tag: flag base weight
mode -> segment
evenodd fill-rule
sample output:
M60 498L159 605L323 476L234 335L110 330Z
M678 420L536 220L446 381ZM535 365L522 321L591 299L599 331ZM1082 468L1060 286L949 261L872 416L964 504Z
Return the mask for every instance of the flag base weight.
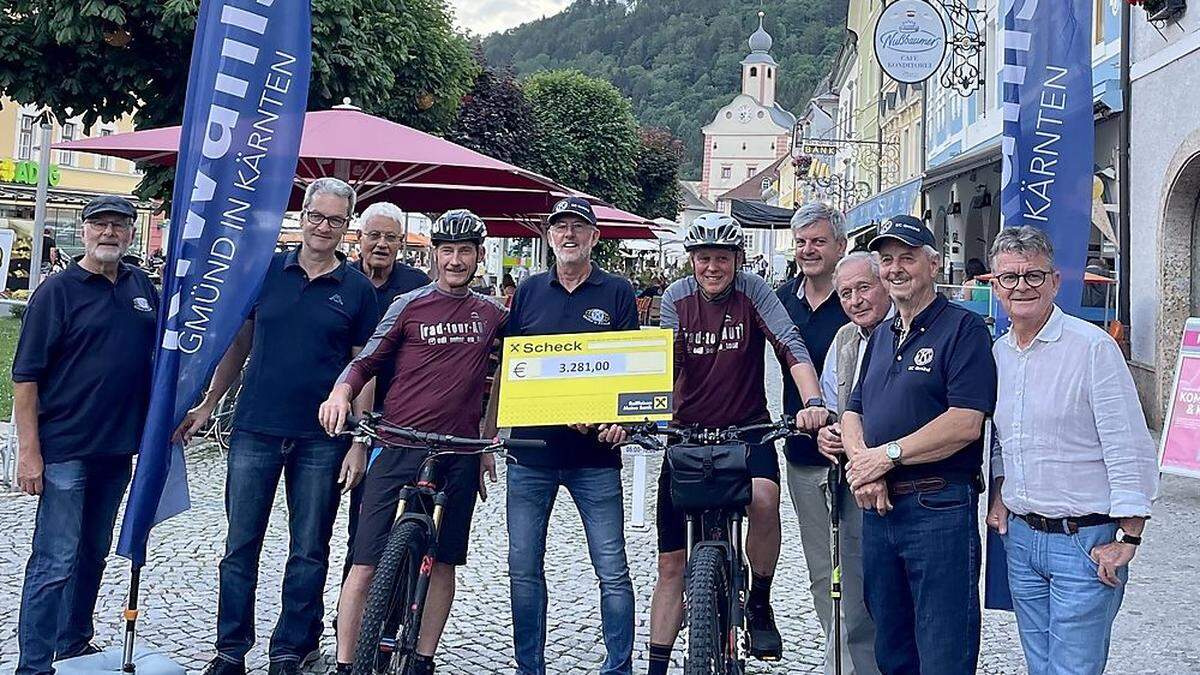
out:
M106 673L126 673L126 657L124 649L108 649L98 653L55 662L54 667L58 675L76 675ZM168 657L145 645L139 644L133 651L132 665L138 675L186 675L186 668L175 663Z

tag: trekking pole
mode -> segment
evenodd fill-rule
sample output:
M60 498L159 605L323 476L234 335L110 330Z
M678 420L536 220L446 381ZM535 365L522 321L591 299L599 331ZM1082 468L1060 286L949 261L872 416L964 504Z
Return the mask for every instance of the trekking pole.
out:
M830 467L828 483L830 492L831 544L831 570L830 597L832 602L833 622L834 671L835 675L842 675L841 626L842 574L840 560L840 512L841 492L844 475L845 455L838 455L838 462Z

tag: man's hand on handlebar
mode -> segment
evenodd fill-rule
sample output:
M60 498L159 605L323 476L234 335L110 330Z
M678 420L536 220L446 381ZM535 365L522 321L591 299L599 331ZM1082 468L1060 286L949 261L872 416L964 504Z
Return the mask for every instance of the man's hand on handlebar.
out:
M795 423L798 430L810 433L815 433L830 422L830 411L823 406L810 406L799 411L796 415Z
M624 444L630 435L625 428L618 424L601 424L599 428L598 438L601 442L616 445Z
M348 385L339 384L334 387L327 399L319 407L318 416L322 427L328 435L334 436L341 432L351 414L351 392Z

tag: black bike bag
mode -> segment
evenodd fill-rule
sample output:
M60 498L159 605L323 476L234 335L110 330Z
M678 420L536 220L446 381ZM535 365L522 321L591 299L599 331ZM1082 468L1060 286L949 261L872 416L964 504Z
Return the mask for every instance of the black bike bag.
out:
M748 465L749 448L745 443L734 442L718 445L702 445L682 444L668 447L666 458L670 468L670 493L674 507L686 511L741 508L751 504L752 486Z

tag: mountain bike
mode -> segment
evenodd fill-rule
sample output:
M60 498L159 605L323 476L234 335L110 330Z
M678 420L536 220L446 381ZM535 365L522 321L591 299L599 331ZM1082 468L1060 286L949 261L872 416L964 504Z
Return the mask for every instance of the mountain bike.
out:
M383 452L422 452L426 454L419 467L415 481L401 488L396 518L368 591L352 671L353 675L404 674L415 652L447 497L443 489L439 460L455 454L503 454L507 448L545 449L544 441L508 439L474 439L425 432L389 424L377 413L368 413L349 423L353 430L342 433L365 436L383 445ZM388 445L397 440L415 447L397 447Z
M782 438L807 434L795 429L793 420L786 416L778 421L717 429L669 426L661 428L652 423L634 428L626 443L664 452L671 474L670 488L673 504L685 512L687 521L684 624L687 629L687 647L684 664L684 675L742 675L749 650L749 636L745 613L749 576L742 540L742 525L753 491L747 464L750 443L771 443ZM658 435L667 438L669 445L659 440Z

